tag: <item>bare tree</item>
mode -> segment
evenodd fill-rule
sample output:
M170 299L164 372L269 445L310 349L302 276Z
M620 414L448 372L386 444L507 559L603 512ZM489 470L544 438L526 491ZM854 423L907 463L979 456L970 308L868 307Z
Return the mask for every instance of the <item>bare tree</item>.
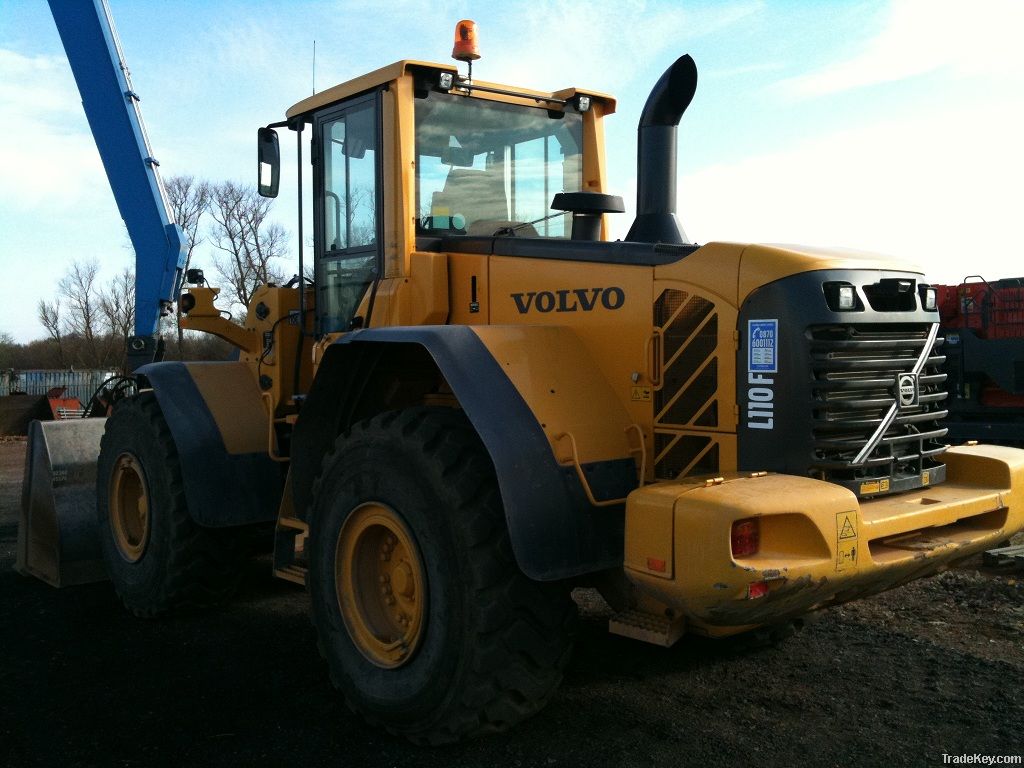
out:
M64 351L62 324L60 312L60 306L56 300L50 302L40 299L37 306L39 320L46 330L49 337L56 345L61 368L67 368Z
M174 176L167 180L166 190L174 219L184 231L187 243L187 258L190 259L195 247L204 241L200 236L200 223L209 206L211 189L210 184L203 180L198 181L192 176Z
M126 267L119 275L115 276L105 288L100 291L100 307L105 327L115 348L111 351L120 358L120 368L126 366L127 345L134 328L135 316L135 274L132 268Z
M228 181L211 186L210 215L214 222L212 229L213 244L224 255L215 259L215 267L226 284L226 296L235 304L246 307L258 285L270 282L283 282L284 278L276 262L287 253L287 233L279 224L267 222L272 200L259 196L253 187Z
M208 181L198 181L192 176L173 176L166 181L166 191L175 221L181 226L186 238L187 251L184 271L189 269L195 248L202 243L200 224L203 217L208 211L210 205L211 187ZM176 311L176 319L178 342L178 359L184 359L183 343L184 333L181 324L180 306Z
M16 350L19 345L16 344L12 335L6 332L0 332L0 371L8 368L12 368Z
M373 243L376 239L375 207L376 203L375 192L372 187L358 186L351 189L347 211L349 234L349 247Z
M100 340L103 330L101 326L102 319L99 305L96 281L99 269L98 261L92 260L82 262L76 260L58 283L58 292L66 309L64 334L78 336L83 340L85 360L81 361L90 366L99 367L102 363L103 354L100 348Z
M38 318L56 348L59 365L63 368L74 365L96 368L107 368L124 364L128 339L133 332L135 304L135 277L132 268L126 268L105 285L100 285L98 278L99 268L97 261L76 262L71 264L57 285L57 297L52 301L40 300L37 306Z

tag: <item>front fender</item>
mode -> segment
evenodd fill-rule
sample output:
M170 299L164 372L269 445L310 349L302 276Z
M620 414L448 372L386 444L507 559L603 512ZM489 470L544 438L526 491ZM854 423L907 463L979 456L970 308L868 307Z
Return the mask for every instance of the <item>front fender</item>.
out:
M153 389L177 449L189 513L198 524L211 527L222 527L274 521L283 490L282 467L268 457L268 417L250 367L241 362L159 362L142 367L137 372Z
M417 348L426 352L449 385L493 460L504 505L513 549L522 572L537 580L555 580L622 565L624 505L596 507L589 504L573 467L560 464L553 449L553 437L568 431L576 436L580 461L597 500L624 498L637 484L637 473L626 432L629 422L625 411L574 333L570 329L535 326L423 326L419 327L370 329L347 334L327 351L295 427L292 452L292 477L296 510L307 509L322 456L336 436L346 428L370 372L400 349Z

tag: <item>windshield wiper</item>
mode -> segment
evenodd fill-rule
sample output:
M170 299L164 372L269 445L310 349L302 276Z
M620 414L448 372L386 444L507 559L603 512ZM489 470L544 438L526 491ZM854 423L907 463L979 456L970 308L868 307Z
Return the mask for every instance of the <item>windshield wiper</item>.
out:
M514 235L517 230L548 220L565 215L569 211L559 211L559 212L528 222L524 222L511 226L501 227L492 234L493 237L508 235Z

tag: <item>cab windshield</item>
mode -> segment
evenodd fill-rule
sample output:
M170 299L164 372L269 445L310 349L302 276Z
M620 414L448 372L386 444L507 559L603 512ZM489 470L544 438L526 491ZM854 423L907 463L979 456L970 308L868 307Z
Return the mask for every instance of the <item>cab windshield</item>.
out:
M522 237L568 238L571 231L571 218L549 208L555 193L580 191L582 183L582 115L573 111L564 112L503 103L476 98L432 92L427 98L416 100L416 186L419 234L462 234L488 236L510 234Z

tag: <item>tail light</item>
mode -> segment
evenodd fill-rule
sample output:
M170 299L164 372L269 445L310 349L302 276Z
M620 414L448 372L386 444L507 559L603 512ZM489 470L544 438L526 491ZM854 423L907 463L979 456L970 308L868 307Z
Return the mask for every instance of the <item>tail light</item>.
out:
M734 558L748 557L757 553L759 549L760 523L758 518L749 518L733 522L731 530L731 551Z
M768 581L760 581L758 582L753 582L748 585L747 599L756 599L764 597L768 594Z

